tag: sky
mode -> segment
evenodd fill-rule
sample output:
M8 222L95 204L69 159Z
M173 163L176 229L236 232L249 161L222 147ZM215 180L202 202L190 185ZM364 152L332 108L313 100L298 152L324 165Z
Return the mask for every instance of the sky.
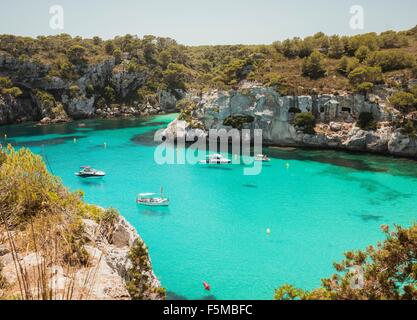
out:
M47 35L65 33L75 36L90 37L97 35L105 39L112 38L117 35L134 34L141 37L148 34L172 38L183 44L190 45L237 44L267 44L296 36L304 37L320 31L330 34L350 35L359 33L409 29L417 25L417 0L411 0L293 0L175 0L18 0L8 1L0 0L0 34L9 34L29 36ZM64 14L64 29L55 30L50 27L51 15L48 10L54 5L62 6ZM364 29L350 29L351 14L349 9L354 5L361 5L364 11Z

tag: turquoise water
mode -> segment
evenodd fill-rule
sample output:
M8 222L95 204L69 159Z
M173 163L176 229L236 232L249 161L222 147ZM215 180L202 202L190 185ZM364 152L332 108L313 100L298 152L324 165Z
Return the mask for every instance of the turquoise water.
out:
M107 207L115 207L135 226L148 245L156 274L167 289L171 298L204 299L272 299L275 288L288 282L306 290L320 285L320 279L333 273L332 262L340 260L344 251L363 248L383 238L379 228L383 224L411 225L416 219L415 205L417 198L417 167L414 161L375 156L347 154L343 152L269 149L265 152L274 157L271 163L265 165L260 176L243 176L243 165L233 165L229 167L211 167L195 165L156 165L153 157L155 146L152 141L155 130L166 125L175 116L169 115L146 119L95 120L43 127L20 125L0 128L1 138L7 133L7 142L19 147L26 146L37 153L46 155L51 171L62 178L64 183L73 190L82 189L88 202ZM158 191L161 185L171 200L171 206L165 209L140 207L135 204L135 196L141 192ZM109 173L103 180L84 180L73 175L80 165L87 164ZM203 288L202 281L206 281L213 287L209 295ZM266 228L271 228L271 236L266 235Z

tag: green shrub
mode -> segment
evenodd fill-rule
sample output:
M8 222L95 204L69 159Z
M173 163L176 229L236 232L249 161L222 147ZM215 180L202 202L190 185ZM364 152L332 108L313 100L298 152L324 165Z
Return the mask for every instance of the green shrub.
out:
M397 48L406 47L409 45L407 37L405 35L398 33L394 31L387 31L382 33L381 32L380 39L382 44L382 48L387 48L385 49L392 48Z
M294 120L294 125L299 128L302 128L304 133L309 134L315 134L316 119L314 117L311 113L307 112L296 113Z
M180 89L185 90L186 88L186 80L188 76L188 73L186 68L184 65L180 64L170 63L172 64L169 64L167 69L163 72L163 76L165 84L166 84L169 89Z
M78 45L74 45L69 48L67 52L67 56L69 61L74 64L81 64L86 62L86 51L87 51L85 47Z
M347 76L350 72L358 67L359 67L360 63L358 59L354 58L350 58L346 56L345 56L341 58L338 64L338 69L336 70L342 74Z
M18 87L13 87L9 88L4 88L0 90L1 93L4 94L8 94L14 97L14 98L18 97L23 94L22 90Z
M342 301L357 300L386 300L411 301L417 299L415 265L415 251L417 239L417 224L407 228L396 226L392 233L387 225L382 227L386 239L375 245L370 245L364 250L346 252L344 260L339 263L333 263L336 273L330 277L322 280L322 284L319 288L309 291L298 289L290 285L285 285L275 291L275 299L280 300L338 300ZM358 278L358 273L362 274L364 280L361 286L353 286Z
M392 95L389 99L390 103L395 107L402 111L408 112L410 109L415 107L417 103L417 99L416 98L412 93L400 91Z
M337 59L341 58L345 53L345 47L343 42L340 38L339 36L335 35L330 37L329 42L328 56L332 58Z
M415 124L412 120L408 120L403 124L403 128L402 130L403 134L404 134L408 135L412 137L416 137L417 133L417 128Z
M127 283L127 288L132 299L135 300L142 300L146 298L151 298L148 294L154 295L156 299L165 299L166 293L163 288L156 288L150 293L149 283L151 279L149 274L152 270L149 258L148 250L144 242L140 239L136 239L129 253L129 258L132 264L131 268L128 271L127 275L129 280Z
M402 51L396 50L391 51L382 51L371 53L366 62L368 65L381 67L382 71L385 72L404 69L408 68L412 68L416 62L416 58L411 54Z
M88 84L85 89L86 91L87 97L91 97L95 92L94 86L92 84Z
M66 61L59 65L60 72L60 76L65 79L75 79L77 76L75 72L73 64L70 63Z
M357 35L349 38L347 43L348 51L349 55L354 55L357 50L362 46L368 47L367 48L371 51L375 51L379 49L379 41L378 36L374 33L366 33L368 34Z
M353 70L349 73L348 77L350 81L353 85L358 85L366 82L374 84L382 83L383 81L383 77L382 72L380 67L371 67L368 66L364 67L359 67Z
M9 79L11 78L5 77L0 77L0 89L7 88L13 87L12 86L13 84L11 80Z
M359 84L354 87L355 91L356 92L362 94L366 94L370 92L371 92L374 87L374 84L369 82L364 82Z
M255 120L256 119L252 116L244 115L233 115L229 116L224 120L223 125L232 127L239 130L242 130L245 124L250 124L254 122Z
M302 67L302 71L304 76L307 76L313 79L317 79L321 77L325 76L326 72L325 65L325 59L324 55L317 51L314 51L309 57L304 60Z
M116 94L114 89L110 86L106 86L104 89L104 96L107 101L111 103L115 102L116 100Z
M71 97L76 97L78 94L80 90L81 89L77 86L79 85L74 85L76 84L72 85L69 88L69 92Z
M355 53L355 57L361 62L365 61L370 53L370 51L368 47L366 46L362 46L358 48L358 49Z
M112 55L114 51L114 46L112 42L110 41L106 41L105 46L105 52L110 55Z
M119 64L121 61L122 51L120 49L116 49L113 51L113 55L115 59L116 64Z

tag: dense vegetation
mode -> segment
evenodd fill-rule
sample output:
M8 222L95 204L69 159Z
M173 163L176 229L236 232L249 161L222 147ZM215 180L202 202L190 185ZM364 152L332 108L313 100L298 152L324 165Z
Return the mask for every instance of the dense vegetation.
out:
M382 227L387 239L376 246L369 246L365 251L347 252L343 261L334 265L338 273L327 279L323 279L321 288L310 291L301 290L289 285L285 285L275 291L275 299L282 300L397 300L406 300L417 299L417 224L409 228L396 227L392 233L386 225Z
M403 81L416 76L417 27L408 31L400 32L389 31L379 34L371 33L349 37L318 33L305 39L295 38L267 45L248 45L204 46L192 47L181 45L172 39L147 36L140 38L130 35L121 36L106 41L99 38L85 39L64 34L56 36L40 36L35 39L8 35L0 35L0 51L14 56L22 62L30 62L52 65L47 77L57 76L69 79L76 79L87 65L100 62L113 57L119 65L115 69L148 74L146 84L136 92L137 98L141 99L162 89L184 89L232 88L243 80L251 80L274 86L283 94L293 94L310 93L315 91L350 90L368 91L375 85L385 82L400 88L402 84L394 81L400 76ZM107 88L110 101L112 88Z

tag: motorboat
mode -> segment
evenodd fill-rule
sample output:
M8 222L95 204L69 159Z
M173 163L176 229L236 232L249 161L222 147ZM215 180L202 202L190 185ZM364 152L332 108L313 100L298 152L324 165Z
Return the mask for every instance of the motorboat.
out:
M258 154L260 155L256 155L254 158L255 161L262 162L267 162L271 161L269 157L263 154Z
M220 154L212 154L207 157L206 160L202 160L198 163L203 164L230 164L232 161L229 159Z
M105 172L94 169L89 166L82 166L80 171L74 174L77 176L84 178L100 177L104 177L106 174Z
M163 192L161 187L161 192L159 197L156 193L142 193L138 195L136 200L137 204L145 206L169 206L169 202L170 203L168 198L163 197Z

